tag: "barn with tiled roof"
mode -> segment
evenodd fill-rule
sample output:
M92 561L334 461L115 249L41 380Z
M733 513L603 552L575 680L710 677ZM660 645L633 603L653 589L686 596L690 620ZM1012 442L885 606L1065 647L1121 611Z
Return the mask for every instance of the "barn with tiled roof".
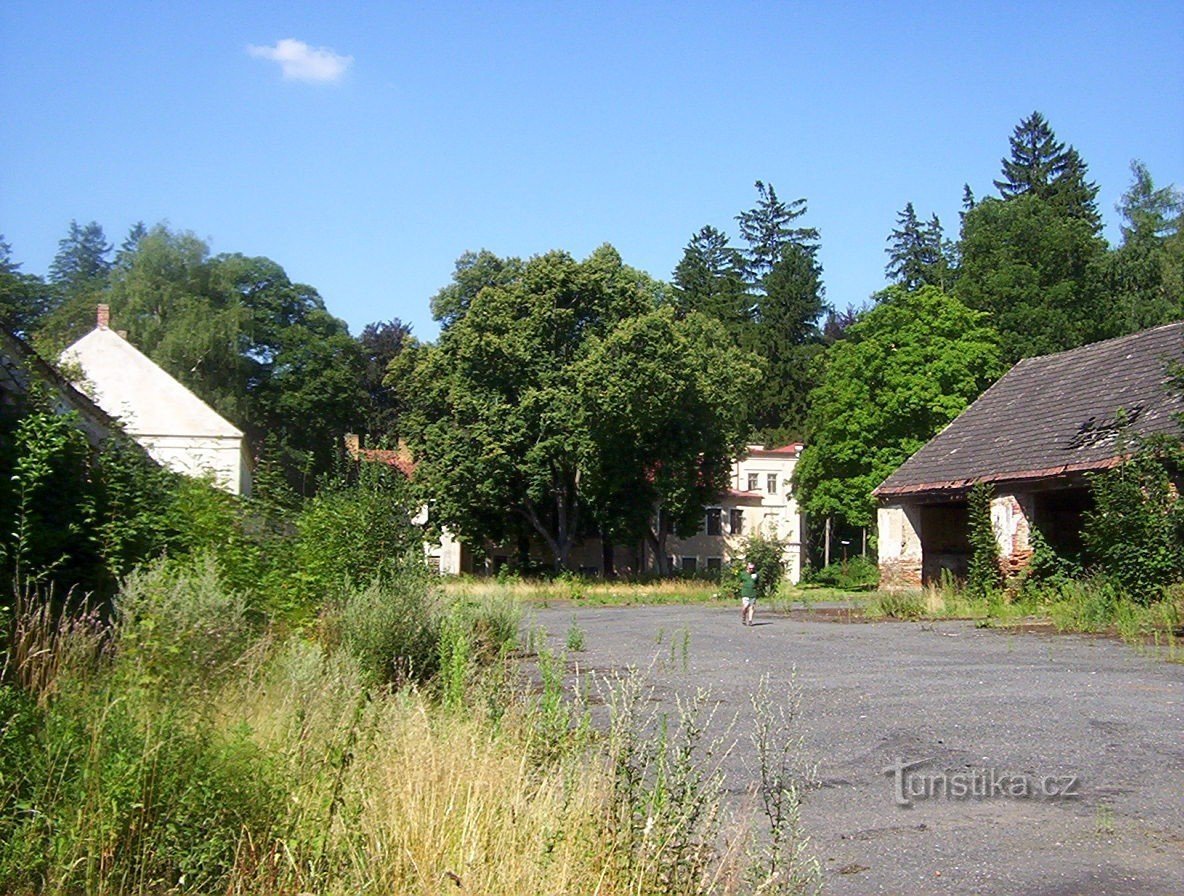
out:
M1070 552L1078 549L1081 517L1089 505L1087 474L1115 466L1126 456L1135 439L1155 435L1181 436L1184 392L1180 387L1180 369L1184 362L1184 321L1050 355L1022 360L948 426L913 455L873 491L879 500L878 531L882 583L904 588L938 580L943 572L964 576L970 552L967 536L967 494L974 483L991 482L995 491L992 514L1001 553L1011 572L1020 569L1031 555L1029 535L1034 525L1054 546Z

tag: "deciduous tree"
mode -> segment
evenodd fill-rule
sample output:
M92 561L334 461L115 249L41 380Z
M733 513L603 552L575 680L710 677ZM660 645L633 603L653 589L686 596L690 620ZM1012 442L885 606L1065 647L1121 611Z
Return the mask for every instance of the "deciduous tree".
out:
M929 285L912 292L895 285L887 290L883 300L849 328L844 339L830 346L822 360L820 381L813 393L805 447L794 475L803 509L814 518L836 517L850 526L871 526L874 522L873 488L976 398L1003 370L998 336L983 313L970 310L956 299Z

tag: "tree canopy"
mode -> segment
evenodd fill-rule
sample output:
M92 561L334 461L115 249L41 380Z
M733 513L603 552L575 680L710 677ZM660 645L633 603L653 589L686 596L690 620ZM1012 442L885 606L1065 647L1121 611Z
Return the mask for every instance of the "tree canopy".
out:
M742 406L737 390L721 384L726 374L749 386L753 367L727 340L722 327L694 313L680 319L665 305L665 293L651 278L623 264L615 249L605 245L581 262L562 252L546 253L521 264L515 275L473 293L442 332L438 344L423 351L412 373L414 402L408 428L418 461L417 478L429 491L436 520L469 539L501 541L532 533L546 545L557 567L566 566L572 546L588 531L639 534L651 508L641 495L622 501L636 487L687 516L696 497L717 486L720 444L726 456L743 434L730 424ZM699 492L688 486L687 457L692 456L697 474L707 468ZM458 266L458 282L472 269Z
M973 311L932 285L911 291L896 285L887 290L881 302L848 328L844 338L827 349L810 410L806 443L794 476L804 511L818 517L835 516L852 526L873 526L875 505L871 492L891 472L947 424L1003 372L999 338L984 313Z

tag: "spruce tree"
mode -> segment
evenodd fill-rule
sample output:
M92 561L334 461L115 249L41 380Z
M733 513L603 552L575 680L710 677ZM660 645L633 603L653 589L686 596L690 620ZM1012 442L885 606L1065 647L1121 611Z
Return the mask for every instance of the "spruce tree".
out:
M71 219L67 236L59 241L59 249L49 269L49 281L68 294L86 288L93 288L104 281L111 266L109 256L113 247L107 241L101 225L93 221L83 226Z
M913 206L910 201L897 218L898 227L894 229L888 239L888 246L884 251L890 256L885 272L889 279L911 291L926 285L945 287L950 279L952 245L945 239L940 221L935 213L927 223L920 223Z
M773 186L758 180L754 183L759 196L757 206L737 215L741 235L749 246L745 252L746 273L750 283L760 284L781 257L785 246L798 245L816 251L819 234L816 228L792 227L793 222L807 212L806 198L800 198L787 203L779 199Z
M1015 127L1010 139L1010 157L1001 159L1003 178L994 182L1004 200L1024 195L1033 195L1050 202L1066 215L1087 221L1096 232L1102 222L1095 202L1099 186L1087 180L1087 166L1076 149L1057 140L1053 131L1041 113L1035 112Z
M710 225L704 227L693 236L685 248L683 257L673 272L676 302L682 312L699 311L720 319L738 337L744 324L751 320L752 303L743 275L744 262L740 252L729 244L725 234Z
M1004 200L1031 193L1046 199L1051 184L1062 172L1064 167L1065 145L1055 139L1055 135L1041 112L1035 111L1016 126L1010 139L1010 157L1001 159L1003 179L993 181Z

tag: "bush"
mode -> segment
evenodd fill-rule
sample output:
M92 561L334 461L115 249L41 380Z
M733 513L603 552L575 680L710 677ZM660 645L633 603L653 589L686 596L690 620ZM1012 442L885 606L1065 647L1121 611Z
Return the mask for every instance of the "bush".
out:
M810 574L809 583L845 590L862 590L875 587L879 581L879 567L874 561L860 554L847 560L834 563Z
M368 681L375 684L383 682L423 682L435 676L439 667L440 610L437 596L429 589L426 566L421 572L413 563L403 563L398 572L387 577L385 581L374 580L367 586L347 590L326 609L326 622L330 641L338 641L355 659Z
M756 533L745 538L742 545L742 556L731 561L722 573L720 579L720 593L736 600L740 596L741 576L749 562L754 564L757 577L756 585L757 597L762 598L775 594L785 576L784 558L786 543L777 538Z
M174 683L182 687L206 687L242 656L252 638L243 597L224 586L214 559L208 555L193 559L161 559L130 574L116 600L117 626L117 661L146 680Z
M298 535L295 552L300 577L312 600L323 600L342 587L366 586L377 577L381 579L395 572L395 561L411 548L420 546L420 535L410 522L410 499L405 479L398 471L377 463L359 464L355 475L341 476L327 484L318 495L306 502L297 519Z
M1145 606L1157 599L1165 586L1184 580L1184 503L1177 485L1184 470L1184 451L1178 443L1150 442L1141 446L1130 460L1114 470L1090 476L1090 485L1095 507L1086 514L1082 534L1088 560L1099 571L1120 585L1132 600Z

